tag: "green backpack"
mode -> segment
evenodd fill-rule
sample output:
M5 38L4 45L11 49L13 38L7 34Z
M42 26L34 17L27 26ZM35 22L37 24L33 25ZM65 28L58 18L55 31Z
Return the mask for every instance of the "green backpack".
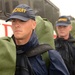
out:
M51 22L45 18L46 19L41 18L40 16L36 16L36 21L37 25L35 31L36 33L40 44L45 44L43 43L48 44L51 46L51 47L55 49L54 38L53 36L54 32L53 34L54 30Z
M53 36L54 32L53 34L54 30L52 24L48 19L40 17L41 16L36 16L36 21L37 25L35 31L36 33L40 44L47 44L51 46L50 47L48 50L55 49L54 38ZM45 52L41 54L42 58L45 62L48 69L48 67L50 62L49 59L50 61L49 57L47 49L48 47L45 48L45 46L44 49L46 49L46 52ZM39 48L42 49L43 49L43 48ZM46 45L46 46L47 46L48 45ZM37 50L37 49L36 48L36 50Z
M70 32L73 37L75 38L75 20L73 20L71 21L72 27L72 28L71 32Z
M4 38L0 38L0 75L15 75L15 71L16 59L16 49L15 45L13 41L10 37L2 37Z

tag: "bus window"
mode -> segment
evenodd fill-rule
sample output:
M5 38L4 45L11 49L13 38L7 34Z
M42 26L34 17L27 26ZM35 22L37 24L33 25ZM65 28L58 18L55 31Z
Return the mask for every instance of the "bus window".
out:
M10 13L10 9L9 2L7 0L5 3L5 12Z
M28 4L29 2L29 0L4 0L5 8L5 12L7 13L11 13L14 8L18 5L21 4L25 4L23 3Z
M18 3L19 5L18 0L4 0L5 10L5 12L6 14L11 13L11 12L16 5L17 7Z
M44 0L33 0L33 8L36 14L42 16L43 17L44 16L45 18L44 9Z
M19 1L15 0L13 0L12 3L13 10L19 3Z

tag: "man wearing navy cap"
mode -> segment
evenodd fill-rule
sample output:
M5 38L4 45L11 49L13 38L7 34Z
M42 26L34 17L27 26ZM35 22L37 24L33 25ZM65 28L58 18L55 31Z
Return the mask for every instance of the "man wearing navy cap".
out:
M69 75L69 73L65 65L63 60L60 55L56 50L50 50L48 51L50 59L50 63L51 62L48 68L48 70L47 70L45 62L43 61L41 56L40 54L30 57L27 58L24 54L28 51L29 51L39 45L37 37L34 30L36 26L35 15L34 11L29 6L25 4L21 4L19 5L15 8L10 16L6 21L11 21L12 25L12 29L14 34L13 35L12 37L15 43L17 51L16 68L15 75ZM25 64L26 60L28 59L29 60L27 64L28 65L25 65L26 63ZM27 59L25 59L26 57ZM32 69L32 71L30 70ZM31 66L31 69L30 68Z
M73 38L70 33L70 32L72 29L72 27L69 17L65 16L60 16L57 21L56 24L57 38L55 39L55 43L56 49L61 55L64 60L67 67L70 73L70 75L75 75L75 62L74 64L75 60L74 62L75 58L75 44L73 42L74 39Z
M66 16L63 16L59 17L58 21L56 23L56 28L58 35L58 37L62 38L67 39L69 38L69 34L72 29L72 26L70 21L68 17Z

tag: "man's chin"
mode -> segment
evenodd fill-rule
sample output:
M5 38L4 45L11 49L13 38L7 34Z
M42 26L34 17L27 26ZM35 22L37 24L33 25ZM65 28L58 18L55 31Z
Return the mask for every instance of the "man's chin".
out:
M22 37L20 36L15 36L15 39L18 40L22 40Z
M65 37L65 35L61 34L63 35L58 35L61 37Z

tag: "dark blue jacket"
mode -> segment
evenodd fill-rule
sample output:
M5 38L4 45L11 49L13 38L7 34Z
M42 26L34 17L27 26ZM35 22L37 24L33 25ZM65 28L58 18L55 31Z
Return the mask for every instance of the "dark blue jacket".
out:
M50 63L49 70L47 70L45 63L42 59L41 55L37 55L33 57L29 57L29 60L31 64L34 71L35 75L69 75L69 73L61 57L57 51L55 50L49 50ZM35 35L34 31L28 43L24 45L20 45L19 47L20 51L21 49L23 53L24 52L31 49L32 48L37 47L35 46L39 45L36 34ZM17 47L18 47L18 46L17 45ZM17 49L18 51L18 48Z
M61 55L67 67L70 74L71 75L75 75L75 44L74 40L75 40L70 34L69 37L66 41L64 38L59 38L58 36L55 40L55 45L56 49Z

